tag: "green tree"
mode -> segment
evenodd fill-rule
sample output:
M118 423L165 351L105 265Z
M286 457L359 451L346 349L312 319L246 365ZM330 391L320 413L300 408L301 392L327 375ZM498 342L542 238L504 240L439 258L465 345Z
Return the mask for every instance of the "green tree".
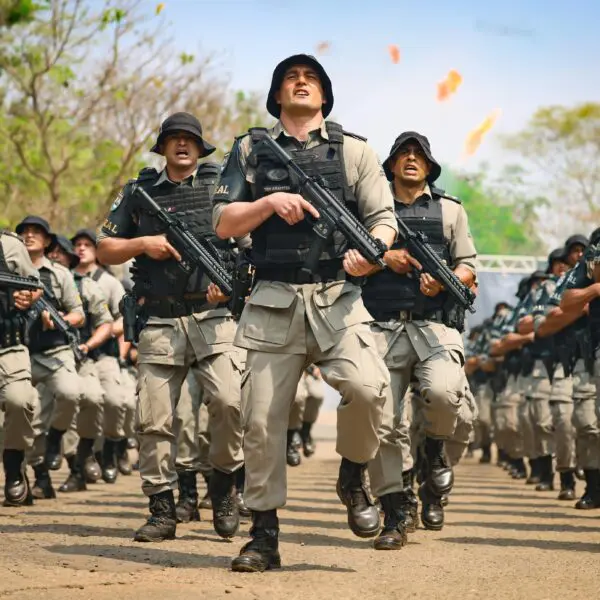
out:
M121 186L150 159L148 153L162 120L171 112L186 110L199 116L207 138L220 149L220 156L230 146L233 136L243 131L242 124L258 122L262 119L256 96L230 93L227 81L216 68L213 54L200 57L176 51L168 24L141 0L103 0L92 5L82 0L48 0L48 10L40 11L30 23L5 30L0 51L0 157L8 166L0 176L0 188L8 191L0 201L0 213L8 226L32 210L45 215L57 229L73 228L83 224L93 226L103 217Z
M525 165L530 174L530 181L548 197L551 209L546 215L555 218L554 231L562 237L576 228L587 231L592 223L600 222L600 102L587 102L570 107L552 106L539 108L522 131L503 139L505 146L525 159Z
M446 189L452 194L460 198L468 214L471 231L477 250L479 254L534 255L544 254L547 248L537 233L538 211L548 202L542 197L529 197L523 171L517 167L507 167L497 180L490 179L486 165L482 165L479 171L473 174L453 173L445 168L443 182Z

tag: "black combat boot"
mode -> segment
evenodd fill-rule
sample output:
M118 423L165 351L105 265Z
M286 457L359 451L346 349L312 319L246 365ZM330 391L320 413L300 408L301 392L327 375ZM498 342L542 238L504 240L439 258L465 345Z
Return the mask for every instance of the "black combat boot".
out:
M94 443L94 439L88 438L80 438L77 449L77 459L79 464L81 475L86 483L95 483L101 479L102 475L102 471L94 455L93 449Z
M380 521L379 512L371 499L364 482L364 473L367 465L352 462L345 458L342 458L339 471L339 475L336 488L338 496L347 509L347 518L349 527L356 536L364 538L375 537L380 530Z
M554 483L553 460L551 455L546 455L539 458L540 476L540 483L535 487L536 491L554 491Z
M489 464L491 461L491 445L486 445L481 447L482 453L480 458L479 461L480 464Z
M139 447L138 440L134 437L128 437L130 438L126 438L127 442L127 449L133 450L137 450Z
M16 507L34 504L28 481L24 464L25 452L21 450L5 449L3 452L3 463L5 475L4 498L3 506L8 507Z
M304 456L308 458L314 454L316 449L316 445L313 440L311 433L313 423L306 422L302 422L301 430L300 431L300 435L302 442L303 452Z
M405 517L406 530L409 534L415 532L419 524L418 509L418 500L413 490L413 469L403 472L403 483L404 487L403 491L399 493L399 498L401 509L403 510Z
M576 467L575 472L575 474L574 472L576 478L581 481L585 481L585 474L584 469L580 467Z
M76 455L72 455L66 457L70 472L64 483L58 488L61 493L69 493L87 490L86 482L80 469L80 465Z
M286 456L287 464L292 467L298 466L301 461L301 457L298 449L295 442L295 438L296 430L288 429L287 434L287 443Z
M115 483L118 474L118 470L116 464L116 442L105 437L102 453L102 479L107 483Z
M278 547L279 523L276 510L267 511L252 511L252 518L253 524L250 530L251 540L243 546L239 555L232 562L232 570L236 572L262 572L268 569L281 568L281 560Z
M62 458L61 443L64 432L51 427L46 435L46 439L45 464L49 470L59 470L62 463Z
M533 484L537 484L541 482L540 475L540 463L539 458L530 458L529 461L530 470L530 474L525 483L531 485Z
M226 539L233 538L239 527L239 515L237 505L234 499L235 473L227 473L214 469L213 474L210 480L209 491L212 503L213 517L213 526L218 535Z
M445 446L443 440L426 437L424 448L427 467L427 476L425 482L430 489L435 495L440 496L450 493L454 480L453 471L445 451Z
M586 488L583 496L579 499L575 505L575 509L588 510L600 508L600 470L594 470L586 469L584 472L586 483Z
M177 471L178 479L179 495L176 507L176 519L178 523L186 523L192 521L201 521L198 506L197 475L195 471Z
M506 453L503 449L498 448L497 462L496 463L500 468L504 468L508 462L508 457Z
M210 474L202 473L203 478L205 482L206 487L206 491L204 497L200 500L199 505L199 509L208 509L208 510L212 509L212 503L209 492L210 484L210 480L212 476L212 471Z
M127 438L122 438L115 442L115 450L118 470L122 475L127 476L132 474L132 467L129 459L128 450L128 442Z
M382 495L379 499L384 513L384 521L382 530L374 541L374 548L377 550L397 550L402 548L407 542L407 533L406 516L403 507L404 499L401 492Z
M45 463L41 464L33 467L35 475L35 479L32 491L33 497L37 499L52 499L57 497L53 487L49 471Z
M559 500L570 501L575 499L575 474L574 470L567 470L569 471L560 472L559 475L561 488L558 497Z
M239 515L246 518L251 517L251 511L245 504L244 498L245 476L245 464L235 472L235 480L236 494L235 499L237 506Z
M444 509L442 503L442 496L433 493L425 482L419 488L419 497L422 503L421 514L421 520L424 528L429 530L438 531L442 529L444 524Z
M147 521L141 528L137 530L134 536L134 541L141 542L159 542L175 538L176 528L176 511L173 490L168 490L149 497L149 509L151 514Z
M525 464L523 458L519 458L517 459L513 459L512 463L513 467L511 474L512 478L518 480L527 478L527 473Z

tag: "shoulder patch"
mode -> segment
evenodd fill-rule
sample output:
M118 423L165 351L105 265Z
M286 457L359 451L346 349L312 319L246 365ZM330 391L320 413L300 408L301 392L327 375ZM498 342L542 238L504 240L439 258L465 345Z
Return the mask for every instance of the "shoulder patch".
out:
M430 187L431 191L434 196L447 199L459 204L462 204L461 200L457 197L449 194L443 190L438 188L432 187Z
M158 176L158 173L156 169L152 167L145 167L139 171L137 179L139 181L143 181L147 180L152 179Z
M357 139L364 142L367 142L367 138L359 135L355 133L346 131L347 130L344 130L342 131L343 135L344 135Z
M117 209L118 207L121 203L123 199L124 195L124 190L122 189L118 194L112 204L110 210L111 212Z

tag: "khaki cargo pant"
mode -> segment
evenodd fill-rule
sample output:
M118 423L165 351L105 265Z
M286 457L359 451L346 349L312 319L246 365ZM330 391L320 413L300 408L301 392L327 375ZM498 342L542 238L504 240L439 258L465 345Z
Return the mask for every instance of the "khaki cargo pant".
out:
M576 434L576 454L578 467L587 470L593 470L600 469L600 429L596 411L597 385L594 378L585 369L584 363L581 359L575 366L573 376L573 400L574 404L572 421Z
M115 441L126 437L125 426L127 397L126 394L128 388L123 383L118 358L106 355L102 355L96 362L97 373L104 393L103 431L104 437Z
M525 401L516 378L512 376L509 377L504 390L496 396L494 405L495 433L495 437L498 447L506 452L513 459L523 458L523 437L519 421L519 407Z
M369 464L369 474L372 492L378 497L404 489L402 473L412 468L413 462L411 447L416 448L417 440L426 435L452 440L464 402L466 378L464 374L462 353L455 349L449 350L441 346L424 360L420 360L410 333L404 328L393 330L381 327L373 322L371 329L390 373L391 383L386 392L382 423L379 429L380 447L376 456ZM419 391L418 400L414 403L410 422L407 414L406 399L407 390L412 380L416 380ZM411 440L411 428L414 433Z
M533 443L531 458L537 458L552 454L554 449L554 435L550 405L550 398L552 387L545 368L541 360L536 360L532 374L528 378L525 394L530 414L530 421L533 432ZM560 379L565 377L560 364L556 369L554 377Z
M27 451L32 447L35 435L34 422L36 415L40 411L38 394L31 384L31 365L28 351L25 346L16 346L16 347L0 351L0 408L4 413L4 449Z
M299 382L295 399L290 413L288 429L292 429L299 430L304 422L313 424L317 421L320 409L324 399L323 382L310 376L303 375Z
M477 448L485 447L490 445L492 441L492 413L493 391L489 383L486 383L478 386L474 396L478 412L478 417L475 423L475 444Z
M137 403L137 370L133 367L121 367L121 382L125 399L125 410L124 431L125 437L130 438L135 437L136 425Z
M576 468L575 442L575 429L572 422L574 408L573 397L573 377L561 377L556 375L564 375L559 366L555 375L550 396L550 407L552 418L552 425L554 433L554 440L556 459L556 468L558 472L571 470Z
M80 398L79 409L62 441L63 454L68 457L75 455L80 438L96 439L102 435L102 411L104 396L98 375L95 361L88 359L79 367L78 373L82 392ZM41 398L42 406L47 406L53 399ZM46 387L43 396L47 396L49 391Z
M46 433L50 427L65 432L72 426L78 412L81 393L81 382L76 367L74 355L70 348L61 347L57 349L38 354L32 355L32 383L36 386L40 405L40 410L34 421L35 438L33 446L27 457L30 465L37 466L43 462L46 446Z
M374 457L379 445L378 434L386 389L389 385L389 375L379 355L367 322L371 319L362 302L359 288L349 283L295 285L259 280L246 304L238 328L236 344L248 350L246 368L242 382L242 407L246 472L245 503L253 510L263 511L283 507L286 501L287 489L286 449L289 415L303 369L312 363L318 365L326 382L340 393L342 398L337 411L337 453L354 463L365 463Z
M531 417L531 401L526 394L531 385L531 376L524 376L520 374L517 377L517 386L521 393L521 401L518 407L518 412L519 426L523 436L523 456L530 458L535 458L535 432L533 423Z
M230 317L218 316L214 319L208 312L175 319L151 319L141 333L138 348L138 391L139 395L138 414L139 466L143 491L147 496L177 488L177 475L175 465L177 453L177 441L174 429L175 414L185 380L191 370L203 391L210 418L211 437L210 460L213 467L227 473L233 472L242 466L240 407L240 381L244 363L243 353L231 345L236 325Z
M191 372L186 378L182 387L179 401L175 414L174 429L177 440L176 470L199 472L209 475L212 470L209 459L210 445L208 430L208 411L203 401L203 394L194 376Z

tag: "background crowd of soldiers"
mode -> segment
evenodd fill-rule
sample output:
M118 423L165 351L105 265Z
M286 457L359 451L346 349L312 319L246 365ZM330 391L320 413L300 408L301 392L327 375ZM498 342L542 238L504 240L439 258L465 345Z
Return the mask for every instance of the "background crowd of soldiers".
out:
M554 491L557 471L559 480L558 500L570 501L579 496L574 508L582 510L600 508L600 357L594 357L600 340L600 285L597 281L600 262L600 227L589 236L573 235L567 239L564 246L550 253L546 270L534 272L519 283L514 303L498 303L492 316L470 331L466 369L479 408L475 445L482 449L482 462L490 462L492 441L498 447L498 463L515 479L522 479L540 492ZM585 490L576 491L576 479L585 480Z
M551 255L547 273L534 273L518 292L523 299L513 313L506 305L470 337L477 351L466 364L462 337L465 310L472 307L476 286L476 252L461 201L434 186L442 171L425 136L410 130L398 135L382 165L364 138L326 120L334 104L332 82L316 58L301 54L284 59L274 70L266 108L278 122L271 129L255 128L237 138L223 165L204 160L216 149L204 139L199 119L188 113L174 113L163 122L151 151L165 158L165 169L144 169L119 193L98 233L81 229L70 240L54 233L43 218L31 215L1 237L0 271L41 280L43 288L1 287L0 403L4 413L5 506L20 506L55 496L51 475L66 456L71 474L58 491L76 492L101 479L108 483L131 472L127 448L138 446L138 467L151 514L133 537L138 543L175 539L177 523L199 519L199 507L211 507L214 530L225 539L237 535L241 515L251 516L250 540L232 561L233 571L257 572L280 567L278 510L287 502L286 468L315 453L311 430L322 402L323 380L340 392L336 449L341 458L336 490L355 536L374 539L375 550L401 550L420 521L426 529L441 530L454 470L469 442L478 411L472 388L479 399L478 442L488 459L492 437L488 405L493 398L494 439L517 477L524 473L524 455L531 459L533 481L551 487L552 455L556 452L563 491L573 490L575 467L583 467L589 488L581 503L598 506L598 430L592 407L591 350L598 339L575 335L577 354L552 366L550 385L542 369L547 368L543 330L557 338L564 328L589 331L597 291L594 249L581 236L567 241L566 250ZM207 496L199 501L197 473L207 480ZM563 262L575 268L554 289ZM104 265L130 265L117 279ZM577 414L577 454L569 421ZM36 477L30 485L26 465L32 466ZM252 284L246 289L236 289L238 280Z

